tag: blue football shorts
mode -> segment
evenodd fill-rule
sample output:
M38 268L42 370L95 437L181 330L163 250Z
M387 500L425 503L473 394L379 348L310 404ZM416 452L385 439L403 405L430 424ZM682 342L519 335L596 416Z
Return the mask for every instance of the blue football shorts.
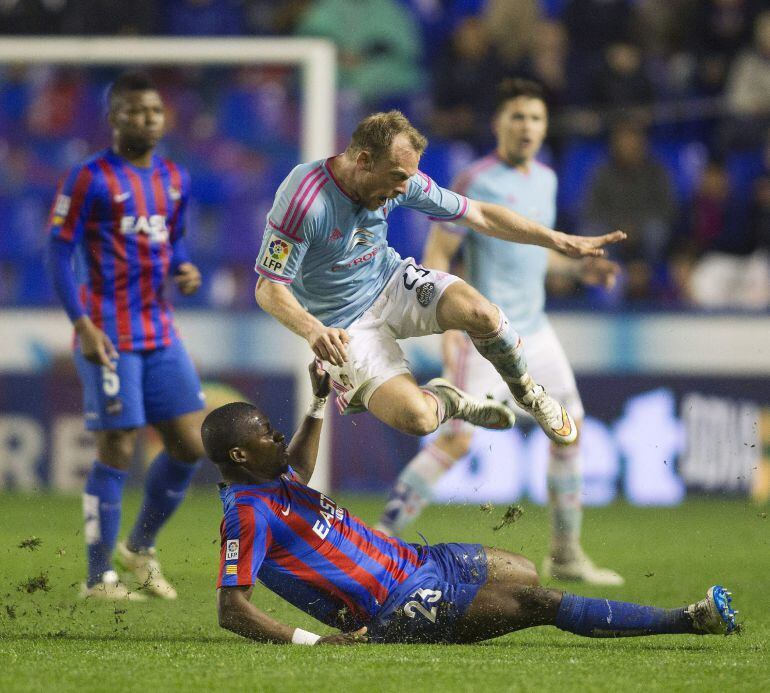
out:
M200 381L191 359L180 341L176 339L170 346L153 350L136 352L124 351L119 353L115 372L86 360L78 348L74 350L75 363L83 386L85 425L88 430L96 430L133 428L174 419L184 414L202 409L205 403Z
M453 643L456 624L466 611L480 589L487 582L487 556L481 544L448 543L425 546L419 548L427 558L424 564L395 590L391 592L368 627L369 642L380 643Z

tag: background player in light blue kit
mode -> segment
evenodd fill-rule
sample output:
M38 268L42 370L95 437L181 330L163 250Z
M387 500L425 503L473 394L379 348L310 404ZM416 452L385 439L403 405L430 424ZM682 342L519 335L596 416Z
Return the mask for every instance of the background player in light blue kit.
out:
M371 411L378 419L402 431L420 436L432 432L447 419L458 418L491 428L509 428L514 421L510 409L496 402L476 399L439 378L419 388L396 340L454 329L467 331L475 347L503 378L518 404L532 414L552 441L567 446L578 435L571 417L528 373L521 340L503 312L465 282L445 272L422 267L411 258L404 260L387 244L387 216L398 206L410 207L443 221L458 220L484 234L510 241L544 246L577 257L602 255L602 246L622 240L622 231L590 238L562 234L500 205L475 200L442 188L417 168L427 142L400 112L378 113L361 120L344 154L296 167L281 185L270 213L255 270L260 274L255 293L259 305L292 331L306 339L331 376L342 412Z
M613 285L618 265L600 257L572 261L537 246L510 244L458 225L434 224L427 240L424 263L445 272L462 245L469 283L502 308L514 327L525 338L530 372L535 379L568 408L580 428L584 412L573 373L557 337L544 312L546 271L568 272L589 284ZM549 227L555 223L557 182L554 171L535 160L547 132L547 110L542 90L536 83L517 79L501 83L493 126L497 141L496 151L472 164L460 174L453 188L476 199L502 204ZM599 584L622 584L623 580L616 572L596 567L580 548L580 530L582 520L580 446L552 446L548 470L548 486L552 512L552 545L544 569L547 574ZM414 521L430 499L433 487L447 470L469 451L474 429L458 421L452 421L407 464L397 480L378 527L391 534L397 534ZM445 377L473 395L506 398L507 386L486 360L481 358L465 335L454 331L444 334Z
M123 489L134 452L139 428L150 422L160 433L165 447L148 468L143 505L127 541L118 544L118 559L150 594L172 600L177 592L163 577L154 549L156 535L183 499L199 458L204 455L199 430L204 404L200 381L174 327L171 308L162 291L169 273L183 294L193 294L201 285L200 273L189 258L183 241L185 211L189 194L189 175L174 163L153 153L165 129L164 106L158 91L146 75L126 72L110 86L109 119L113 137L112 146L72 169L61 186L51 214L49 252L54 286L76 330L75 362L83 385L86 427L95 432L98 457L88 475L83 497L88 570L83 596L113 600L146 599L142 592L131 591L120 581L111 561L120 526ZM86 273L78 289L71 256L77 248Z
M329 383L320 367L310 364L314 401L289 445L255 406L237 401L212 411L203 422L202 436L209 458L216 463L225 482L220 485L224 514L220 527L220 559L217 597L220 626L257 641L306 645L326 644L347 645L364 642L457 643L476 642L532 626L551 625L587 637L614 637L665 634L729 634L737 629L730 593L717 584L708 590L706 598L685 607L667 609L575 595L540 587L536 567L525 557L478 544L454 543L427 545L412 544L376 531L329 498L307 485L314 470ZM344 631L323 636L279 622L250 602L256 581L326 625Z

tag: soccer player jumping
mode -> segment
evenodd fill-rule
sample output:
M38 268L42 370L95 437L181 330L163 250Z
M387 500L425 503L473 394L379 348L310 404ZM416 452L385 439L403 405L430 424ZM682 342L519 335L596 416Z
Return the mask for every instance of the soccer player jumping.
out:
M427 266L446 271L462 243L468 282L503 309L515 328L525 338L531 375L571 412L579 432L584 412L572 369L544 311L546 271L567 273L587 284L612 285L619 267L608 259L592 257L574 261L539 247L511 244L454 224L434 224L426 243L424 261ZM499 87L493 127L497 142L495 152L479 160L460 173L454 188L475 198L498 203L549 225L555 222L557 181L554 172L535 159L546 136L548 115L542 89L534 82L517 79L504 81ZM597 567L580 547L580 530L582 525L580 443L566 447L552 444L547 479L552 515L551 551L544 564L544 572L558 578L580 580L593 584L616 585L624 583L622 577L612 570ZM426 445L401 471L377 528L396 535L415 520L432 496L432 489L446 471L470 449L474 428L455 420L443 426L438 437ZM498 399L506 400L507 388L499 373L477 352L466 336L453 330L444 334L445 378L478 397L490 393Z
M510 409L499 402L474 398L439 378L419 388L396 340L457 329L467 332L475 348L499 372L519 406L531 414L555 444L568 445L578 434L573 418L529 375L521 340L503 311L458 277L420 266L411 257L404 260L387 244L387 216L399 206L410 207L443 221L457 221L486 235L509 241L543 246L573 257L602 256L602 246L622 240L626 235L620 231L596 237L580 237L554 231L503 206L471 199L442 188L417 168L427 141L400 112L377 113L361 120L344 154L296 167L279 187L267 223L255 270L260 274L255 293L258 304L292 331L306 339L331 376L340 409L347 414L367 409L381 421L408 434L425 435L452 417L490 428L510 428L515 418Z
M310 366L315 400L289 445L257 408L247 403L230 403L211 412L203 423L202 436L209 458L216 463L224 479L220 492L224 508L217 595L220 626L257 641L307 645L369 642L472 643L533 626L552 625L566 631L590 637L613 637L667 634L729 634L737 629L730 593L720 586L710 587L705 598L686 607L667 609L610 600L589 598L541 587L534 564L522 556L476 544L413 545L374 530L326 496L307 486L315 465L326 398L330 389L328 377L315 363ZM321 636L277 621L251 603L252 589L257 580L293 605L343 633Z
M54 286L76 331L75 362L83 385L86 428L95 432L98 456L88 476L83 497L88 573L82 596L114 600L147 599L142 592L131 591L120 581L111 561L120 525L122 493L140 427L150 422L160 433L165 447L148 469L143 505L127 541L118 545L118 559L125 569L132 571L146 592L168 599L176 598L176 590L164 579L153 548L158 531L182 501L199 459L205 454L199 437L204 402L199 379L174 327L171 308L163 294L163 284L170 273L182 294L193 294L201 285L200 273L189 258L183 242L185 210L189 194L189 176L182 168L153 152L164 131L164 109L160 95L148 76L125 72L109 89L109 123L112 130L112 146L70 170L60 187L50 217L49 263ZM80 289L71 258L75 251L82 276Z

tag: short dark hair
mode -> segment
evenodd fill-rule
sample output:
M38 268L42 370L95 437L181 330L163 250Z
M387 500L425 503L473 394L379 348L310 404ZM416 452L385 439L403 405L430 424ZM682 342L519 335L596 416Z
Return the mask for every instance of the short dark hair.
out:
M531 80L520 78L505 78L497 87L494 111L495 115L500 111L509 100L521 97L526 97L540 100L547 106L545 91L539 83Z
M264 417L259 409L250 403L242 402L232 402L211 411L204 420L201 427L201 437L207 456L216 464L227 464L231 462L229 455L229 450L243 443L248 435L254 430L255 421Z
M109 108L113 107L115 100L130 92L143 91L157 91L157 87L155 83L147 73L139 71L129 71L123 73L117 77L115 81L110 84L107 94L107 101Z

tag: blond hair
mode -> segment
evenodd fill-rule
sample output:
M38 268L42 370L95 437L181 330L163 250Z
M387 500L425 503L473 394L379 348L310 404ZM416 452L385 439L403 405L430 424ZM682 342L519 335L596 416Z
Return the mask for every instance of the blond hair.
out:
M396 110L375 113L366 117L359 122L348 146L345 153L351 156L356 156L362 151L368 151L374 160L378 160L389 152L394 138L400 134L406 135L411 145L419 156L423 153L428 143L427 138L420 133L400 111Z

